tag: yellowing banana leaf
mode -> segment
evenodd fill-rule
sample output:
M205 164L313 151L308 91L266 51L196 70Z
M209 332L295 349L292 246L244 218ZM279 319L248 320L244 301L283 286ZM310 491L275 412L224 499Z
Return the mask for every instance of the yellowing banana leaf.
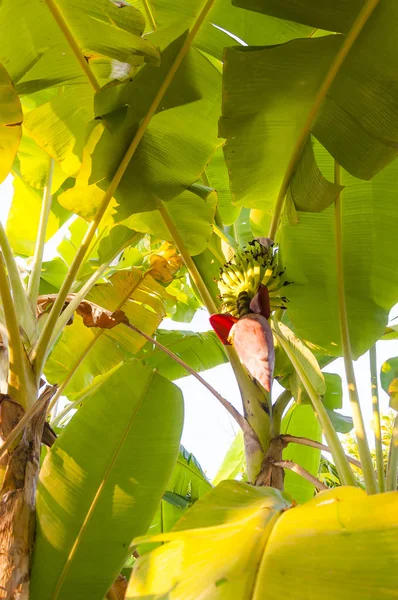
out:
M29 134L37 144L57 162L68 176L75 176L80 167L83 149L85 142L87 126L94 116L93 109L93 92L91 87L86 84L65 89L47 102L30 111L26 116L24 124Z
M253 597L257 600L265 597L275 600L283 594L291 600L316 600L321 588L324 600L360 600L391 599L397 597L398 572L390 566L397 563L398 555L395 539L398 527L397 521L398 493L369 496L357 489L342 487L320 494L311 501L291 511L287 511L277 523L269 540L258 574L258 586Z
M22 129L21 125L23 117L21 104L12 82L5 68L0 63L0 183L6 178L11 168L20 143L22 133Z
M251 590L255 581L257 567L273 525L281 511L287 508L290 504L279 491L268 488L257 488L233 481L224 481L184 514L173 531L162 536L152 536L151 541L160 541L171 540L168 544L162 546L140 559L131 579L126 596L129 600L135 598L157 597L169 593L170 599L201 598L228 599L244 597L245 590Z
M173 469L177 457L183 417L183 406L180 389L134 359L125 363L88 398L48 453L42 466L37 494L37 529L30 595L31 600L49 598L60 600L95 600L104 597L123 566L132 538L146 531L156 511Z
M33 256L37 235L43 198L42 192L30 186L20 177L15 177L13 182L14 192L12 201L6 224L6 230L7 236L14 253L26 257ZM46 242L58 231L60 224L59 220L52 210L49 215L48 223L46 233Z
M30 137L27 133L24 129L17 156L19 163L19 169L14 168L28 185L41 190L46 186L49 168L49 156L46 151L39 147L32 137ZM58 163L54 162L52 185L51 190L53 194L59 189L67 177L66 173L64 173Z
M95 377L105 373L120 362L126 356L130 357L138 352L145 343L145 339L123 325L104 332L98 340L94 342L98 329L85 327L80 316L75 315L73 323L66 327L46 363L45 372L48 381L61 384L79 359L83 359L73 378L65 389L65 393L71 401L85 388L90 385ZM127 271L120 271L111 276L108 283L95 285L87 299L111 311L116 309L124 297L130 295L123 308L130 322L151 336L165 315L165 305L167 294L162 286L148 274L144 274L138 269L131 269Z
M317 600L321 591L325 600L358 600L391 599L397 596L398 572L390 566L398 561L398 551L396 546L398 493L369 496L357 488L344 487L321 493L312 500L298 507L289 509L289 503L279 491L269 488L254 488L238 482L223 482L198 502L182 518L172 532L151 539L168 542L139 560L130 580L126 596L128 600L140 598L158 600L165 596L172 600L198 598L213 600L277 600L284 597L294 600Z

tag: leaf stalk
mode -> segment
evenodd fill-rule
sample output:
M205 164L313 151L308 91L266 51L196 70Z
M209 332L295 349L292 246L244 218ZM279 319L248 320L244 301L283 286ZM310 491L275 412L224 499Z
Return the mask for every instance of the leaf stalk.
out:
M346 302L345 291L343 251L341 195L340 193L335 200L335 227L336 249L337 291L338 296L339 316L342 348L352 414L356 439L363 472L366 489L369 494L376 493L376 481L362 414L357 388L351 346ZM340 166L335 161L335 183L340 185Z
M377 358L376 343L369 350L371 382L373 417L373 427L375 439L376 462L378 486L379 492L381 493L385 491L385 479L384 468L383 451L381 429L380 407L379 400L377 369Z
M36 307L39 290L43 256L48 222L52 205L52 194L51 192L54 168L54 159L50 157L49 160L48 171L46 185L43 192L43 198L39 224L31 272L28 285L28 296L33 306Z
M307 375L280 331L277 322L274 322L274 331L279 343L287 355L309 396L314 408L315 413L320 422L323 432L328 444L341 480L344 485L358 486L356 480L349 464L338 436L330 420L330 418L322 402L321 398L316 391Z

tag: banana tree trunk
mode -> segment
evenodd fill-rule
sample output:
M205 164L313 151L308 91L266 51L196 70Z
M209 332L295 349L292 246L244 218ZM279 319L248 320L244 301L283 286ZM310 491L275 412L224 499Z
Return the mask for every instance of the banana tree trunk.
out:
M255 486L269 486L283 491L284 487L284 469L281 467L273 464L282 461L282 452L284 448L284 442L279 438L273 438L271 441L264 460L262 466L261 470L255 481Z
M36 488L39 470L40 448L47 407L47 403L33 418L26 427L20 440L15 447L6 454L6 461L4 478L0 494L0 600L29 600L29 587L30 565L34 538L35 516L35 502ZM0 437L4 440L22 416L23 410L19 404L13 401L10 396L2 395L0 402Z

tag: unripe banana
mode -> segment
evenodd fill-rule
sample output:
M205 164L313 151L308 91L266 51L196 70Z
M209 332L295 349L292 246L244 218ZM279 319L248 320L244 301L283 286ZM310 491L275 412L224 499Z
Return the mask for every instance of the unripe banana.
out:
M232 259L220 269L220 277L217 283L220 291L224 310L235 316L241 317L251 312L250 305L251 300L257 295L261 285L267 286L269 297L269 309L274 310L287 307L287 297L277 295L285 284L281 278L284 272L280 270L277 258L277 248L273 248L273 241L265 239L260 241L255 239L245 247L239 248Z

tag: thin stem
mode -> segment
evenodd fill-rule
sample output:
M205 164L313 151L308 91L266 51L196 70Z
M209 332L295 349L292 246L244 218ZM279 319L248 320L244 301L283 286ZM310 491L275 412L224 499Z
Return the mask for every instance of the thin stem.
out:
M64 16L54 0L44 0L48 8L67 41L76 59L87 78L94 91L95 92L99 92L101 88L86 59L83 54L80 46L74 36Z
M40 398L36 402L32 404L9 434L6 440L0 447L0 459L22 432L26 426L33 418L46 404L56 391L56 386L48 386L44 391Z
M273 461L273 465L276 466L291 470L305 479L311 483L320 491L324 491L330 489L319 480L305 469L292 461L286 460L274 462Z
M315 448L322 450L326 452L331 453L330 449L328 446L314 440L309 439L304 437L299 437L288 434L283 434L280 436L284 443L295 443L297 444ZM361 469L362 469L361 462L357 460L348 455L346 455L348 462Z
M244 418L230 402L224 398L209 384L193 369L179 357L162 344L133 325L124 323L129 328L137 333L156 346L184 368L188 372L192 375L217 398L219 401L235 420L241 429L244 430L248 427L248 425Z
M178 230L169 214L164 202L158 201L158 209L163 220L170 233L175 244L178 249L193 280L199 292L203 302L210 314L214 314L218 312L217 307L205 285L193 260L186 248L181 236Z
M4 261L6 266L11 287L13 300L16 308L16 313L20 320L20 324L27 336L30 343L33 343L36 330L35 314L32 306L29 301L26 291L21 278L20 273L7 237L1 221L0 222L0 248L3 254Z
M283 414L285 410L291 401L292 397L290 390L284 390L277 399L274 404L272 408L272 421L274 436L278 436L280 434L281 422Z
M43 257L46 236L47 226L52 204L52 194L51 192L54 168L54 159L50 157L49 162L46 185L43 192L43 198L38 231L34 254L31 273L29 278L28 291L28 296L33 306L36 306L39 289Z
M76 372L91 349L105 332L105 329L100 329L83 351L74 364L63 382L58 389L48 408L48 413L50 413L61 395L74 376ZM120 310L143 281L148 273L145 273L139 280L132 285L117 306L115 310Z
M357 486L357 482L345 455L343 448L320 397L314 388L304 369L289 346L279 329L277 322L274 322L274 331L277 338L283 349L286 353L309 396L314 408L316 415L320 422L323 432L328 444L341 480L344 485L348 485Z
M225 263L225 258L210 244L208 247L209 252L213 255L219 264L222 265Z
M100 329L96 334L89 343L79 357L72 367L67 376L63 382L58 389L51 402L48 408L48 414L51 412L65 389L70 382L74 376L76 372L89 352L96 343L101 336L105 333L106 329Z
M345 368L355 433L357 441L359 454L362 466L365 484L368 493L372 494L376 492L376 481L362 414L357 388L352 356L345 292L343 252L342 226L341 193L335 200L335 226L336 248L337 290L338 298L341 339ZM340 167L335 161L335 183L340 185Z
M2 251L0 253L0 295L2 303L6 328L7 330L9 363L8 376L8 392L13 399L21 404L25 411L29 403L29 388L27 376L27 358L22 343L16 311L11 292L9 280L7 275Z
M236 251L239 247L239 245L234 238L227 233L219 227L214 223L213 222L212 226L214 233L223 241L233 250Z
M97 228L140 142L146 131L149 124L183 60L190 48L197 32L205 19L215 0L207 0L195 23L190 31L159 88L145 116L142 120L134 137L121 162L103 198L100 206L82 241L80 247L60 289L57 299L53 306L48 319L42 331L32 355L37 377L40 377L53 329L64 304L65 299L69 292L79 269L83 262ZM53 0L46 0L47 3L53 4Z
M269 426L269 417L267 413L269 409L267 399L262 393L260 389L250 378L241 363L233 347L231 346L223 346L235 374L241 393L246 418L252 428L255 432L262 445L265 450L268 446L270 437ZM207 309L210 314L214 314L218 312L217 307L185 245L179 233L164 204L158 201L158 209L168 229L175 244L178 249Z
M386 482L386 486L388 491L393 491L397 490L398 466L398 413L397 413L393 427L393 430L390 442L388 461L387 470Z
M269 232L268 237L275 239L276 234L282 212L284 202L291 178L296 168L307 139L310 134L311 128L316 118L330 88L342 65L352 47L372 13L380 0L369 0L360 12L351 29L343 39L342 44L333 61L320 87L298 138L285 173L277 199Z
M156 21L155 20L152 7L150 3L150 0L143 0L143 4L145 12L150 23L154 31L158 30L157 29Z
M378 484L379 492L385 492L385 479L384 468L383 451L381 429L380 409L378 388L377 363L376 344L370 348L369 352L372 396L373 420L373 427L375 439L376 463Z

